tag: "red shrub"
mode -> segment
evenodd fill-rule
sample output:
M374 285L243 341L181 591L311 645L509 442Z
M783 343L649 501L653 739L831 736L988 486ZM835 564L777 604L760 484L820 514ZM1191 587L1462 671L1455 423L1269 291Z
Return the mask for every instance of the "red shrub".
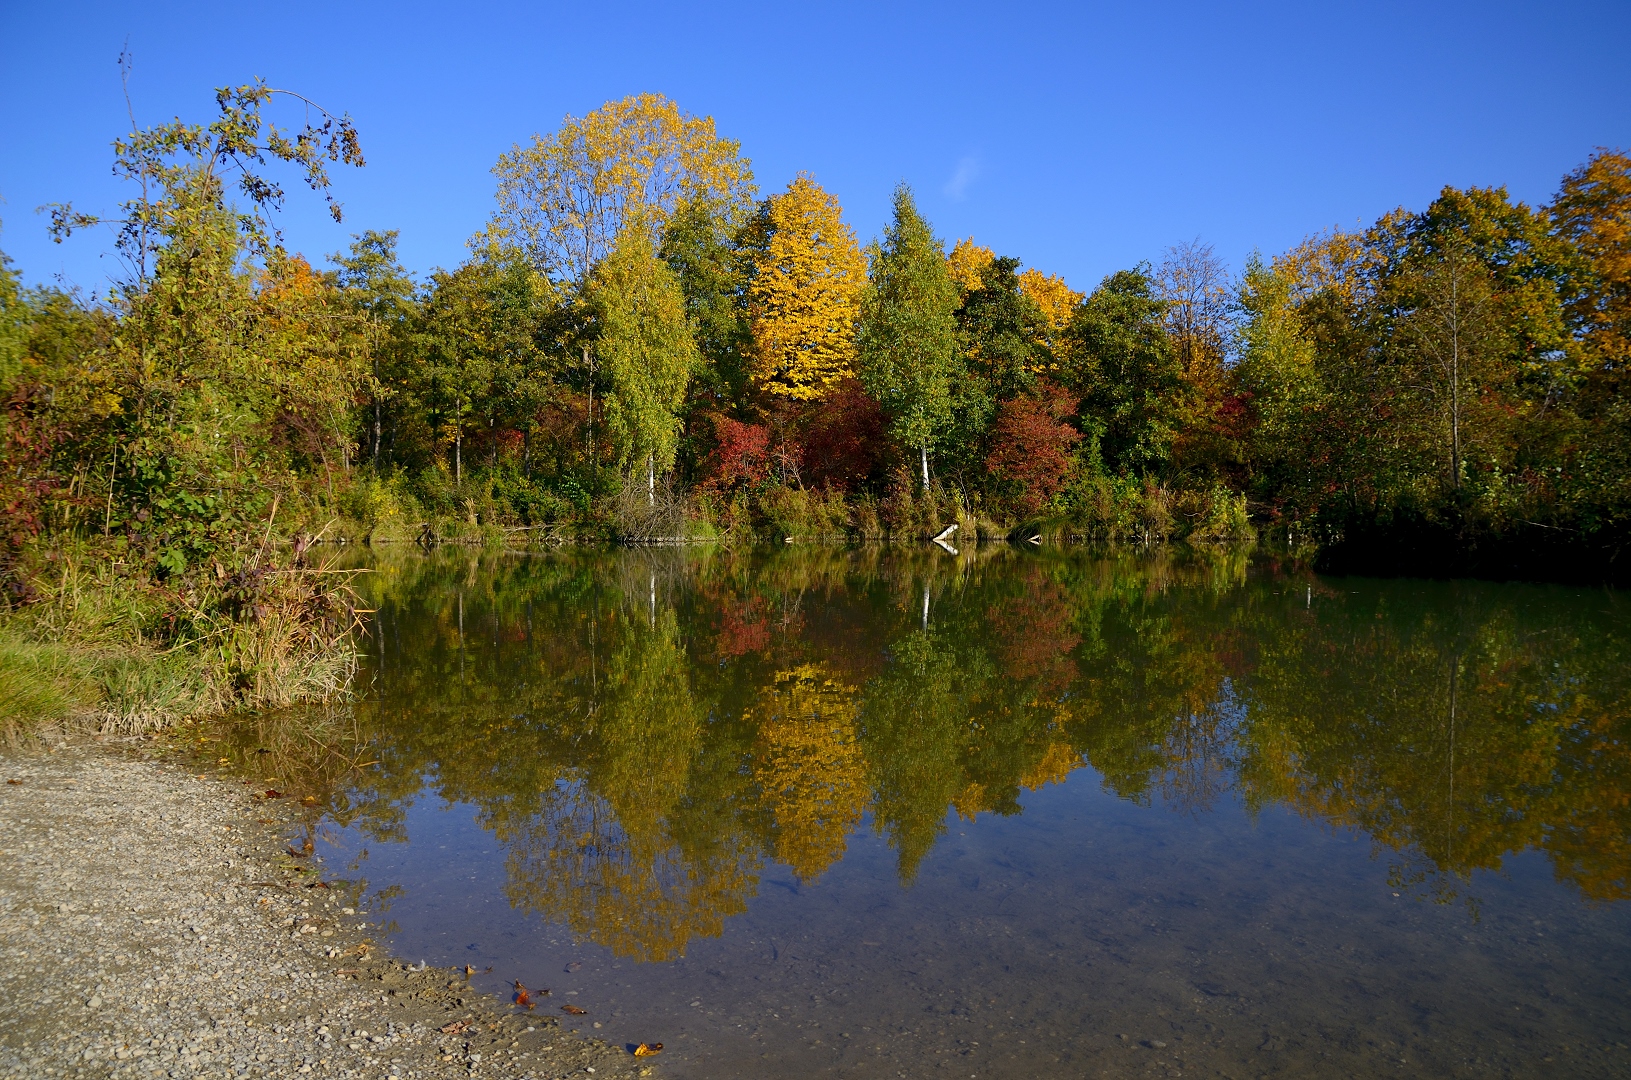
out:
M986 466L991 475L1005 484L1012 507L1023 517L1033 514L1065 485L1071 465L1070 452L1083 436L1061 420L1075 411L1077 403L1056 388L1044 387L1041 395L1015 398L1002 404L992 430L993 447L986 459Z
M770 464L769 447L770 435L767 427L737 421L721 416L714 416L717 444L702 463L702 488L723 492L739 485L751 485L763 482L768 477Z
M807 485L826 486L845 491L861 486L878 472L887 446L887 417L878 402L865 392L858 380L848 378L823 400L817 403L803 425L802 475Z

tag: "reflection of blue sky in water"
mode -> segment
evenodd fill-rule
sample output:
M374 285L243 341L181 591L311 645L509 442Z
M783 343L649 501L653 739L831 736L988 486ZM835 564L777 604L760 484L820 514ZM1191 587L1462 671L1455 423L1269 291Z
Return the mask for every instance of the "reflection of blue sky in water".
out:
M383 582L376 698L358 711L383 764L330 865L366 847L370 889L399 885L396 944L409 958L495 968L486 986L517 978L589 1009L610 1041L664 1040L676 1075L1067 1075L1166 1066L1268 1074L1500 1071L1540 1074L1566 1059L1581 1076L1624 1069L1623 972L1631 969L1626 910L1581 902L1625 884L1624 751L1623 627L1603 595L1522 587L1284 581L1229 570L1009 558L878 561L837 553L820 565L655 563L581 558L498 565L439 558ZM408 804L393 843L361 826Z

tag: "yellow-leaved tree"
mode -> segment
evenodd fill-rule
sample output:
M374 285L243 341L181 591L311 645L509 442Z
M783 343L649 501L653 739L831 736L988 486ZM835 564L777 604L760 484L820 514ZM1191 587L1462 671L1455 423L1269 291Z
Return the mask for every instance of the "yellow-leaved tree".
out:
M756 194L749 161L741 156L739 142L718 137L712 117L691 117L663 95L642 94L607 103L581 119L567 115L559 130L501 156L493 171L499 177L497 225L526 248L535 262L559 279L582 283L614 246L627 225L637 221L652 229L654 241L678 206L690 203L726 219L745 220Z
M1059 275L1046 275L1031 267L1019 274L1020 291L1037 304L1045 318L1045 339L1042 343L1053 357L1059 357L1064 346L1064 333L1078 304L1084 300L1084 294L1073 289Z
M957 242L948 256L948 268L951 276L965 294L981 286L983 270L995 259L994 251L976 244L970 236Z
M866 279L866 264L852 229L842 221L840 203L806 174L799 174L784 193L768 199L749 235L754 271L749 296L753 349L752 382L761 392L797 400L817 400L855 370L855 324Z

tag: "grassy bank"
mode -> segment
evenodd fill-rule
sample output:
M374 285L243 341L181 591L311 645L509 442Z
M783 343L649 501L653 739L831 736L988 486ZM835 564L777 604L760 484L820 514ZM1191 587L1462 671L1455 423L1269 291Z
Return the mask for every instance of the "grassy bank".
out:
M52 727L135 734L222 712L328 699L347 693L357 660L352 634L357 615L347 580L351 574L283 555L247 564L231 575L218 563L213 574L155 580L117 559L79 551L77 559L53 549L41 569L24 580L33 602L16 605L0 619L0 736L9 742Z

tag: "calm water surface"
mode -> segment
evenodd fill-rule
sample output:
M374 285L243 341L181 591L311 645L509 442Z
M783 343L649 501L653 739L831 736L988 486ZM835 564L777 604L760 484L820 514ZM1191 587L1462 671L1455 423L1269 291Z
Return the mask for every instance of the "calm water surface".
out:
M754 556L678 552L479 556L461 552L382 559L363 583L372 605L364 699L312 740L290 734L304 722L268 716L232 735L242 752L329 799L314 834L328 874L352 880L405 958L486 969L476 985L499 994L515 979L589 1012L563 1021L615 1043L662 1041L670 1077L1631 1076L1631 619L1619 594L1537 586L1318 578L1222 560L1114 560L997 548L950 553L797 550Z

